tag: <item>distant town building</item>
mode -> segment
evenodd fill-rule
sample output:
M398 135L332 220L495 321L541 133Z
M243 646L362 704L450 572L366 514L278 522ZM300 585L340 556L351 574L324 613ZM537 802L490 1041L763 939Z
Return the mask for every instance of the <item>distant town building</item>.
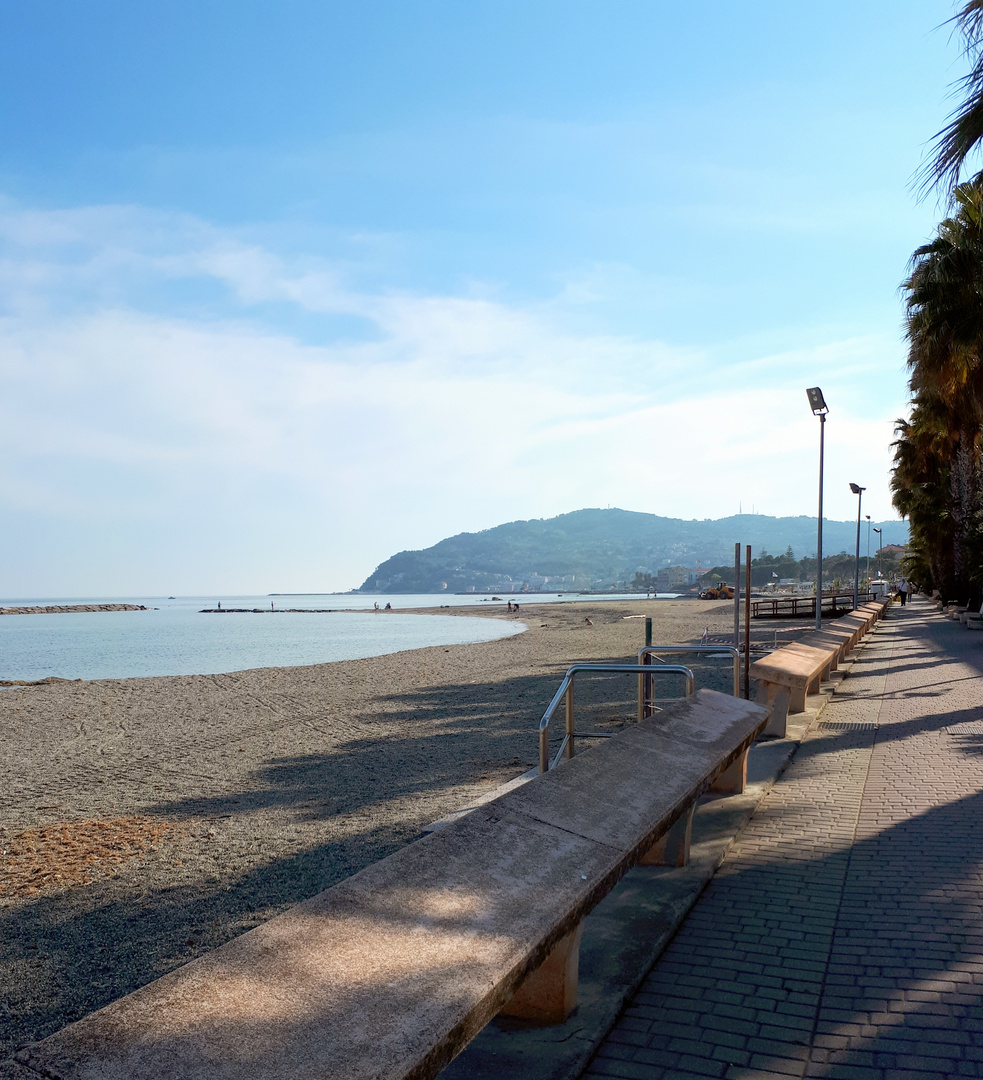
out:
M671 566L659 569L656 575L657 590L661 592L677 592L688 588L691 582L689 569L682 566Z

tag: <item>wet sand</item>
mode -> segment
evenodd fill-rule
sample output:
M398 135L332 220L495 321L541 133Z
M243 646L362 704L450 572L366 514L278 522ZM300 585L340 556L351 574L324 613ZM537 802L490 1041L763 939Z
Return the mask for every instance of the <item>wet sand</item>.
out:
M589 602L521 606L518 615L506 616L505 605L439 611L442 615L512 618L529 627L524 634L488 643L423 649L370 659L294 668L265 668L224 675L90 681L14 687L0 693L0 1061L21 1043L38 1038L171 970L417 838L423 827L537 764L537 723L568 665L578 661L632 661L644 640L644 620L625 615L653 615L656 643L697 644L704 630L726 635L733 626L733 605L713 601ZM610 730L631 718L633 687L623 684L584 695L585 721ZM719 668L722 690L729 675Z

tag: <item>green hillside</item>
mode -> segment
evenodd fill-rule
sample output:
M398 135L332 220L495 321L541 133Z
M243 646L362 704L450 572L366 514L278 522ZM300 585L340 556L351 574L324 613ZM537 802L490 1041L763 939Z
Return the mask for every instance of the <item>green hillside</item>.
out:
M766 551L776 555L790 546L797 557L816 554L816 519L808 516L779 518L757 515L737 515L717 520L689 521L615 509L584 509L552 518L513 522L475 533L460 533L423 550L399 552L381 564L360 587L359 592L390 593L500 591L523 586L561 590L602 590L632 580L637 572L654 574L661 566L676 565L709 567L733 562L734 542L752 545L754 558ZM854 551L856 522L824 521L824 554ZM871 523L883 529L883 544L908 542L905 522ZM866 522L861 538L861 552L866 553Z

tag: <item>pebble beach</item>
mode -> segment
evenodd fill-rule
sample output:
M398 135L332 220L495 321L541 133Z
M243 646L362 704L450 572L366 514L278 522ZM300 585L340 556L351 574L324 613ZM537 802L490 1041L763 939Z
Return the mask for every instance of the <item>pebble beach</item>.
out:
M537 723L568 665L580 661L632 661L644 640L644 615L652 615L657 644L697 644L705 631L726 636L733 628L733 604L709 601L586 601L521 607L513 616L500 607L440 610L440 615L513 619L528 627L523 634L486 643L421 649L368 659L302 667L264 668L221 675L59 682L0 689L0 1007L0 1058L179 966L420 837L426 825L469 804L537 764ZM584 694L584 723L606 731L631 721L633 688L623 683ZM720 689L728 689L729 673L720 668Z

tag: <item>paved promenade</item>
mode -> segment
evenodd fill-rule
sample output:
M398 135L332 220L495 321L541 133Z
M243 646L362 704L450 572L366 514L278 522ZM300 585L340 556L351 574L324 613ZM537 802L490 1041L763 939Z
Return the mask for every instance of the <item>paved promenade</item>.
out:
M864 647L859 658L788 769L765 800L585 1074L589 1077L724 1077L730 1080L808 1076L864 1080L940 1080L947 1077L983 1077L983 637L937 615L927 602L918 598L905 609L895 606Z

